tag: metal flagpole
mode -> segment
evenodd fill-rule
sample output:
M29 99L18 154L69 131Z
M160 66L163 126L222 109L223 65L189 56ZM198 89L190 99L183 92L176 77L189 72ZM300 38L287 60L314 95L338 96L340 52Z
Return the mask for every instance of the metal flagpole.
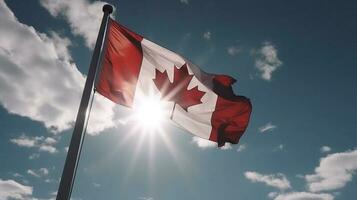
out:
M106 35L109 17L113 10L113 6L107 4L103 6L103 11L104 13L94 50L91 60L90 66L82 96L71 140L65 163L59 187L57 194L56 200L69 200L70 198L74 182L79 159L84 136L91 107L91 103L93 98L94 90L94 85L96 77L98 66L101 62L101 52L103 48Z

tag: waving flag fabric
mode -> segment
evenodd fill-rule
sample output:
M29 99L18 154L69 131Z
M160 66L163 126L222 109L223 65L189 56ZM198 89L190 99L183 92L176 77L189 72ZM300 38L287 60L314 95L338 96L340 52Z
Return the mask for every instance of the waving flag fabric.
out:
M237 81L230 76L224 75L209 74L203 71L183 57L148 40L111 19L108 28L107 42L101 70L96 89L101 94L116 103L130 107L135 107L138 97L147 94L151 87L165 101L172 102L172 112L171 119L180 126L193 134L202 138L217 142L219 146L223 146L227 142L236 144L246 129L248 124L252 108L249 99L243 96L238 96L233 93L232 84Z

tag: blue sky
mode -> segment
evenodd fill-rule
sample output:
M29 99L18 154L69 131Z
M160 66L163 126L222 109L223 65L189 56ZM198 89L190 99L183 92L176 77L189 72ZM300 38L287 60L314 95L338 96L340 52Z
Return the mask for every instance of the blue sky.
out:
M121 119L132 112L97 95L82 153L72 199L130 199L153 200L176 199L212 199L339 200L348 200L356 197L357 145L356 89L357 15L357 4L352 1L261 1L175 0L163 1L155 0L135 1L124 0L109 2L116 7L115 19L151 40L186 57L207 72L228 74L238 79L234 87L236 92L252 99L253 111L248 129L239 144L220 149L210 143L200 140L167 122L161 126L166 138L155 135L144 135L139 131L133 133L133 124L123 124ZM53 199L58 186L84 81L102 14L101 9L103 3L85 0L41 1L0 0L0 199Z

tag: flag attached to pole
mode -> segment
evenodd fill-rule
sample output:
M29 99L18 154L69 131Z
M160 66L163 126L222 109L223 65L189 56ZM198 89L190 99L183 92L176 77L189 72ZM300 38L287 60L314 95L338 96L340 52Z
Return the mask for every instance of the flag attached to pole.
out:
M101 94L116 103L129 107L135 107L136 101L138 101L139 94L144 94L152 88L163 100L173 102L172 109L171 119L180 126L193 134L202 138L217 142L219 146L223 146L227 142L237 144L246 129L248 124L252 108L249 98L233 94L232 85L236 80L228 75L217 75L204 72L192 63L179 55L156 44L146 39L113 20L109 19L107 41L101 70L96 89Z

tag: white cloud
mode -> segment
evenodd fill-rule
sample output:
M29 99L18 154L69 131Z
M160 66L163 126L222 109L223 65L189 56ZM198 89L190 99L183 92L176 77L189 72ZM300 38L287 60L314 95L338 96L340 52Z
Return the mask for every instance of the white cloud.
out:
M189 4L189 0L180 0L181 3L188 5Z
M216 142L215 142L205 139L199 138L201 137L194 136L193 138L192 136L192 140L191 142L195 144L200 148L205 149L217 148L218 147ZM227 150L232 149L232 145L230 143L226 143L223 147L220 147L221 150Z
M39 146L39 150L42 151L52 153L56 153L57 151L58 150L54 147L49 145L43 144Z
M291 188L290 183L285 176L285 175L280 173L276 174L272 174L266 175L251 171L248 171L244 173L244 174L246 178L253 182L259 182L264 183L269 186L277 188L282 190Z
M206 40L210 40L211 38L211 32L210 31L206 31L205 33L204 31L203 38Z
M138 200L154 200L154 198L152 197L138 197Z
M272 73L278 69L282 64L282 62L278 57L278 52L274 45L273 45L269 42L265 42L261 48L256 52L257 56L256 60L255 61L255 66L261 73L261 78L265 80L270 81L272 77Z
M9 140L13 143L16 144L21 147L35 147L37 144L39 140L40 142L41 138L42 137L34 137L30 138L24 135L22 135L18 138L14 138Z
M46 168L40 168L39 170L40 174L44 175L44 176L49 174L49 170Z
M53 145L57 142L54 138L48 137L46 138L42 136L29 137L24 134L23 134L17 138L10 139L11 142L21 147L32 148L36 148L40 151L42 151L50 153L55 153L58 151L57 150ZM31 154L29 158L32 159L40 157L38 156L40 155Z
M338 189L344 187L347 183L347 182L351 181L354 174L357 170L357 149L352 151L346 151L346 152L330 154L320 160L319 166L315 168L315 174L305 176L309 190L313 192L328 191Z
M97 183L92 183L94 187L98 188L101 187L101 184Z
M41 176L34 171L30 169L28 169L27 172L28 174L36 177L40 177Z
M48 144L54 144L58 142L54 139L54 138L48 137L43 141Z
M275 200L332 200L335 198L330 194L323 193L319 194L306 192L292 192L290 193L285 193L277 195L274 199Z
M275 151L280 151L284 149L284 145L283 144L279 144L275 149Z
M38 178L46 176L49 174L49 170L46 168L41 168L37 170L32 169L28 169L27 172L28 174Z
M203 149L214 148L218 147L216 146L218 145L214 142L204 139L200 138L200 137L195 136L193 137L192 138L192 143L196 144L199 147Z
M95 44L101 21L103 15L102 8L105 2L95 1L91 3L86 0L78 0L74 1L70 0L41 0L41 5L47 9L53 17L57 17L61 16L65 18L68 22L70 26L73 33L80 36L84 37L87 47L93 48Z
M32 187L23 185L13 180L4 180L0 179L0 199L5 200L16 199L20 200L24 199L28 199L29 195L32 195L33 189Z
M45 179L44 181L47 183L53 182L55 180L49 179Z
M299 174L295 175L296 178L305 179L305 176L301 174Z
M24 176L18 173L14 173L13 176L18 178L22 178Z
M8 112L27 117L33 120L43 122L46 127L54 132L59 132L70 128L73 124L77 112L85 78L78 70L76 66L72 61L68 48L70 42L66 37L61 37L52 31L49 35L37 32L33 27L20 23L16 18L12 12L7 6L4 1L0 1L0 44L0 103ZM113 120L114 113L113 108L114 104L107 100L102 96L96 95L93 103L93 107L88 128L88 133L96 134L107 128L115 126ZM82 26L95 27L97 23L94 19L88 18L90 25L85 23L81 20L77 22L85 24ZM71 7L74 7L82 1L63 1L64 2L71 2ZM76 14L86 16L86 8ZM98 34L94 31L87 31L91 34ZM50 1L52 2L61 4L62 1ZM53 8L52 13L60 12ZM94 9L89 9L90 14ZM23 145L33 145L24 143ZM49 149L43 146L43 149Z
M227 48L227 53L232 56L234 56L241 52L243 50L239 47L235 46L231 46Z
M229 143L225 143L225 145L219 148L222 150L228 150L232 149L232 145Z
M322 153L329 152L331 151L331 147L327 146L322 146L320 150Z
M259 132L263 133L269 131L271 131L277 128L278 127L270 122L268 122L268 123L260 127L259 126L259 130L258 128Z
M30 157L27 157L31 160L36 159L40 157L40 154L36 153L34 153L28 156Z
M245 150L246 149L246 145L244 144L242 144L240 145L239 146L237 149L237 152L240 152Z
M319 166L315 168L315 174L302 176L303 175L297 175L297 177L305 179L307 183L307 187L308 191L300 192L272 192L268 194L268 197L275 200L333 200L335 195L339 195L339 192L327 193L323 193L323 191L331 191L342 188L350 181L352 180L353 176L357 170L357 149L339 153L330 154L320 160ZM321 150L326 149L323 151L329 151L331 148L321 148Z
M277 192L269 192L267 196L272 199L279 195L279 193Z

